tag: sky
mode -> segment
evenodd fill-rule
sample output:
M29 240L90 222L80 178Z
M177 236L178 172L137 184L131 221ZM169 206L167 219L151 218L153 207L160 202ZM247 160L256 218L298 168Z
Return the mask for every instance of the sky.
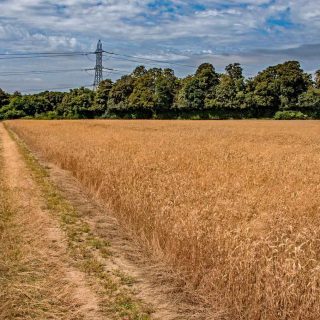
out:
M273 65L289 60L299 60L304 70L311 73L320 68L320 0L207 0L201 1L159 0L0 0L0 88L10 92L17 90L25 93L59 88L63 89L74 87L91 85L93 81L93 71L83 71L95 67L95 55L87 55L53 58L7 59L6 54L44 52L94 52L98 39L102 41L104 50L121 54L140 57L139 62L120 56L104 54L104 67L116 69L114 73L105 72L104 77L115 80L125 73L131 72L134 67L143 64L147 67L172 67L179 78L194 73L198 65L203 62L211 62L218 72L223 72L227 64L237 62L242 64L246 76L251 77L268 66ZM152 63L142 58L160 60L168 63ZM36 74L32 71L58 71L60 72ZM22 72L19 74L6 74L6 72Z

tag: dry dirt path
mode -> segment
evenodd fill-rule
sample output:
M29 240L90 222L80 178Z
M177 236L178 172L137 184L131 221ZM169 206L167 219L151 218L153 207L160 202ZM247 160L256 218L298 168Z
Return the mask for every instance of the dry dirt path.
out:
M45 312L36 317L34 309L31 317L8 317L3 319L88 319L141 320L156 319L167 320L190 319L212 319L207 315L202 314L193 308L193 301L188 301L188 296L177 291L179 285L173 277L168 276L165 267L147 261L127 232L121 229L116 220L106 213L106 208L100 205L97 199L92 198L69 173L54 166L35 159L18 138L13 139L0 122L0 139L2 143L5 181L12 195L10 200L15 203L16 219L23 227L21 232L24 243L28 243L26 263L37 258L44 279L32 285L35 291L45 289L40 298L46 302ZM39 296L35 294L34 308L39 308ZM39 272L31 268L29 272Z
M15 293L29 296L27 309L21 311L21 300L1 311L4 319L36 319L77 319L104 319L99 313L98 300L96 295L85 282L83 273L71 266L67 252L65 237L58 224L50 215L46 209L45 199L44 199L15 143L0 123L0 136L2 147L4 184L7 189L8 200L13 205L15 230L19 232L22 241L19 245L23 247L21 255L23 259L22 263L27 270L22 282L20 278L18 269L14 285L17 289L16 292L11 292L11 298L15 299ZM33 294L28 293L30 287ZM31 281L25 281L27 276Z

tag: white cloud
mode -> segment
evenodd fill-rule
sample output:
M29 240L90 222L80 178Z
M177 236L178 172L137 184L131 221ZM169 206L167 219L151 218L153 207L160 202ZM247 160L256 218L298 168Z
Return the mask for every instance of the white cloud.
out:
M305 47L306 53L294 51L290 53L283 51L262 54L255 52L256 48L270 48L275 49L296 48L307 43L315 44L319 42L320 22L320 2L312 0L201 0L184 1L180 0L171 0L172 10L166 10L166 5L150 6L154 0L26 0L1 0L0 5L0 43L3 52L74 50L93 50L98 37L102 39L106 48L111 51L128 53L158 60L196 62L206 59L211 61L223 70L223 64L232 60L241 62L249 69L254 71L264 66L264 62L271 63L285 57L298 57L302 59L315 50ZM289 23L297 25L290 28L280 25L271 25L270 20L280 18L284 15L288 15ZM129 68L133 63L109 60L108 65L116 67L120 65ZM95 61L85 60L73 62L75 65L85 67L92 65ZM50 67L69 65L70 61L51 62ZM70 76L70 81L79 81L77 77ZM7 67L17 67L18 62ZM20 62L21 66L25 69L25 62ZM4 85L0 77L0 87ZM309 64L308 69L314 69ZM182 70L181 75L188 70Z

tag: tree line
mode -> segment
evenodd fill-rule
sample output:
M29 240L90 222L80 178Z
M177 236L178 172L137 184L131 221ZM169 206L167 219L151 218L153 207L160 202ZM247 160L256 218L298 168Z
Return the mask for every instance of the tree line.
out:
M123 76L113 83L110 79L102 81L96 91L85 88L72 89L68 92L55 92L47 91L35 94L22 95L18 92L9 94L0 89L0 119L32 118L49 119L119 118L134 119L219 119L264 118L287 119L320 119L320 70L316 72L314 79L311 74L305 73L297 61L288 61L284 63L269 67L258 73L255 77L246 79L243 75L243 69L239 63L230 64L225 69L225 73L218 74L212 64L208 63L201 64L195 73L184 78L178 78L172 69L151 68L147 69L143 66L137 67L131 74Z

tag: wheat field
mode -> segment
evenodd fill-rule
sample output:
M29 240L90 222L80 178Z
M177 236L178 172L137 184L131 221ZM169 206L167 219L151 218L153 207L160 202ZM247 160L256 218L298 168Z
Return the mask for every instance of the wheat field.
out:
M29 147L47 160L71 172L85 187L108 207L123 226L131 230L144 248L184 277L186 284L211 307L217 319L268 319L295 319L316 320L320 317L320 123L315 121L300 122L246 121L116 121L109 120L61 121L28 121L6 121L6 126L15 132Z

